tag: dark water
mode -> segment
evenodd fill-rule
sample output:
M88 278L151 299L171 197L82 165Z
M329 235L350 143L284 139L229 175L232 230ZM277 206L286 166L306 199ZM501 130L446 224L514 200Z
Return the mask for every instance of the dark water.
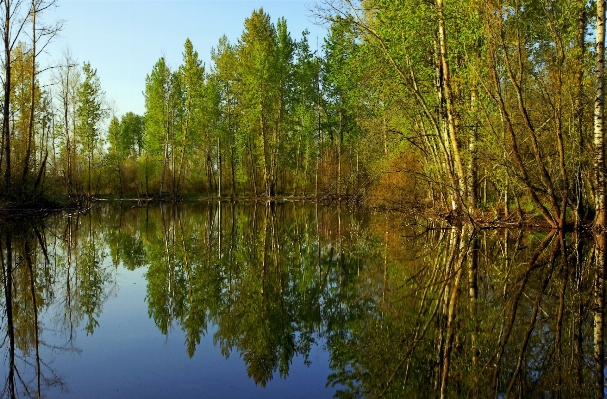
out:
M469 229L430 229L392 214L374 214L342 207L325 208L309 204L223 203L168 206L106 206L81 214L57 214L42 220L12 220L0 225L0 249L2 268L0 397L87 398L127 398L272 397L279 398L382 397L604 397L604 239L551 233L498 230L474 232Z

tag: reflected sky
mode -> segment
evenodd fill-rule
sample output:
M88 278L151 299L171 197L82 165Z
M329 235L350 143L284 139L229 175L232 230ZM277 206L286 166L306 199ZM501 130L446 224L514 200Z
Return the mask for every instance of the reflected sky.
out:
M590 397L604 391L604 369L605 245L605 238L550 232L457 229L423 225L387 214L301 203L221 203L99 207L82 214L56 214L44 220L9 220L0 226L0 263L2 267L1 325L6 334L2 342L3 397L35 398L39 386L44 398L287 397L291 398L438 397Z
M237 353L232 353L227 360L213 343L213 336L217 329L214 325L203 338L193 358L189 358L184 348L185 335L179 328L173 328L167 336L162 335L148 315L148 306L145 300L146 290L145 270L138 269L132 272L120 266L117 271L118 292L106 302L95 333L87 336L82 328L78 329L77 347L80 352L69 355L64 353L56 355L52 368L59 374L65 376L68 392L64 393L56 392L45 397L85 398L106 398L110 397L139 398L260 397L331 398L334 390L325 388L326 378L329 372L328 353L316 344L310 356L311 363L309 367L305 365L302 357L294 358L287 380L277 376L263 389L247 377L245 364ZM42 355L47 358L53 357L51 350ZM61 344L61 339L57 339L55 344ZM51 321L43 320L46 326Z

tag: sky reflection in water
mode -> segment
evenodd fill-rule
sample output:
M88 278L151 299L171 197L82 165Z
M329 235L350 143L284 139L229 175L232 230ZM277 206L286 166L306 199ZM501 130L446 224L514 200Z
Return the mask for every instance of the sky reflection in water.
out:
M247 377L245 363L234 350L227 360L213 343L213 336L217 329L213 325L202 338L193 357L189 358L184 348L185 335L178 327L173 327L167 336L162 335L148 315L148 307L145 300L146 288L145 271L138 270L130 271L121 266L117 271L118 286L117 295L106 302L97 328L92 336L79 329L76 343L81 353L72 355L64 354L57 356L53 364L55 370L66 377L69 393L62 395L56 392L48 397L99 398L117 397L132 398L174 398L277 397L332 397L332 390L325 388L328 372L328 354L317 346L313 347L310 367L306 367L301 356L294 357L287 380L277 376L263 389Z
M41 369L40 387L43 398L288 397L292 398L425 397L545 397L587 397L604 393L604 332L604 314L605 236L585 237L548 232L425 228L390 214L298 203L223 203L196 204L101 207L81 215L56 214L43 221L9 221L0 227L0 258L5 274L1 301L3 330L7 333L3 346L4 397L34 397L38 388L37 369ZM13 352L15 368L10 367Z

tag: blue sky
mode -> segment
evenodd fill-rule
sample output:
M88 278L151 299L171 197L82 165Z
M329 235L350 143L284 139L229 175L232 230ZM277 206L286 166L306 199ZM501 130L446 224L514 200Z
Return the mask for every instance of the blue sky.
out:
M301 32L307 28L311 33L309 38L312 49L316 49L316 42L322 45L326 30L315 24L310 11L315 1L283 0L226 0L222 1L202 0L133 0L129 1L115 0L58 0L58 8L45 12L44 20L48 22L63 19L65 23L61 36L48 48L51 60L59 60L63 51L69 47L73 56L80 62L88 61L97 71L107 98L113 103L118 115L131 111L143 115L144 109L143 93L146 76L160 56L165 55L171 68L177 68L181 62L184 41L189 37L202 60L209 66L211 48L217 45L219 38L225 34L231 42L235 43L243 31L244 19L252 14L253 10L262 7L275 23L279 17L285 17L293 39L301 39Z

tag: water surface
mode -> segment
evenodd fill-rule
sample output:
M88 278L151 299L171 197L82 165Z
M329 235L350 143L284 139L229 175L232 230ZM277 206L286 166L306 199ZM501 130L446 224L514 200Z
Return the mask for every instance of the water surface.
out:
M588 237L542 232L434 228L390 214L298 203L220 203L98 207L86 213L60 213L41 220L11 220L0 226L3 275L2 300L3 397L86 398L246 397L275 398L385 397L590 396L603 393L603 353L604 271L599 262L605 256Z

